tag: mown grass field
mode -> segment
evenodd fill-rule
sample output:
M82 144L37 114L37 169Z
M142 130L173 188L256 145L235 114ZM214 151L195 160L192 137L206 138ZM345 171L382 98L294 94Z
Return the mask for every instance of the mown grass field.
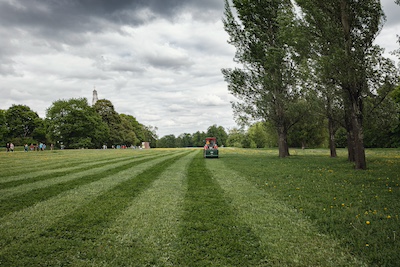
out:
M327 150L291 150L292 157L279 160L276 150L253 150L223 148L219 159L203 159L201 149L105 150L71 150L57 151L0 153L0 266L398 266L400 259L400 150L367 150L368 171L355 171L347 160L345 151L339 151L339 158L331 159Z

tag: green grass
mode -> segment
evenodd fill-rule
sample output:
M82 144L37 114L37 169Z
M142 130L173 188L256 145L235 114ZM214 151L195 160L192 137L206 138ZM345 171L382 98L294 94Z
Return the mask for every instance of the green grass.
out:
M188 176L188 189L185 198L183 220L180 233L180 253L175 265L186 266L257 266L263 263L264 259L264 255L260 247L260 240L252 231L250 226L237 219L236 214L233 209L219 184L213 178L211 171L206 168L206 160L198 157L193 161L189 167Z
M339 151L339 157L334 159L328 157L328 150L292 151L293 156L286 159L277 159L275 151L251 150L237 150L233 153L227 154L223 160L227 167L238 172L259 189L282 201L310 220L318 229L321 233L331 236L340 242L341 246L371 266L396 266L400 260L400 240L398 235L400 228L399 216L400 212L400 150L367 150L368 171L355 171L347 160L345 150Z
M219 159L203 159L200 150L177 149L127 150L71 150L57 151L0 153L0 266L396 266L400 260L399 214L400 151L384 149L367 150L368 171L356 171L346 159L346 152L339 149L339 158L331 159L327 150L291 150L292 157L279 160L276 150L229 149L224 148Z

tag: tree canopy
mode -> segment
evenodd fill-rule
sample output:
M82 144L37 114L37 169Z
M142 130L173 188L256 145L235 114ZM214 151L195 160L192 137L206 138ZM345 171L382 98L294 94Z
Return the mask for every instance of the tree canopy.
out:
M228 84L228 90L239 100L232 105L238 121L247 123L251 120L271 121L276 130L278 137L279 157L285 157L289 155L287 136L289 129L296 124L301 116L292 104L297 102L299 95L297 83L299 72L298 64L299 58L295 48L299 45L297 41L295 14L293 6L290 0L257 1L253 0L232 0L232 6L225 0L225 8L224 27L230 37L228 42L236 47L235 61L241 64L243 68L223 69L222 72Z
M312 51L311 58L315 62L320 80L325 86L332 84L340 89L339 93L343 102L345 127L348 134L348 142L349 160L354 161L356 169L366 169L366 163L364 145L364 99L382 86L394 87L397 82L397 71L390 61L382 57L382 49L372 44L384 23L384 14L379 0L353 1L339 0L329 1L307 0L297 0L296 2L301 8L304 19L307 24L309 31L308 35L312 44Z
M228 89L237 99L233 106L237 122L251 124L252 120L270 122L276 129L278 136L279 157L288 156L288 142L298 141L304 144L306 139L311 140L310 133L318 133L314 129L322 127L315 122L319 121L310 111L325 114L328 122L330 146L334 156L334 133L341 127L346 128L349 160L354 161L356 169L366 169L364 143L364 126L366 99L378 99L379 104L384 105L385 112L393 110L379 91L391 92L398 83L398 70L391 61L382 55L382 49L373 43L384 22L384 14L379 0L356 1L338 0L331 1L301 0L295 1L302 11L296 17L291 0L281 0L259 1L255 0L225 0L224 26L229 36L229 43L236 47L235 60L242 68L221 70L228 85ZM321 104L314 105L315 101L321 102L325 108L319 108ZM325 139L322 132L317 136L320 140ZM315 95L314 100L308 95ZM367 125L370 130L373 125ZM342 117L333 115L337 113Z
M13 105L4 113L6 125L11 138L16 138L14 137L23 138L27 137L32 136L35 129L41 125L41 120L36 112L32 111L28 106L24 105Z

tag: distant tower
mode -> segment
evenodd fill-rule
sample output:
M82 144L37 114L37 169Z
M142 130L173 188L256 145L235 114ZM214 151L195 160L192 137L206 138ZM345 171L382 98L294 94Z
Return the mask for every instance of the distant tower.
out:
M95 88L94 86L93 95L92 102L92 106L94 106L98 100L97 90L96 92Z

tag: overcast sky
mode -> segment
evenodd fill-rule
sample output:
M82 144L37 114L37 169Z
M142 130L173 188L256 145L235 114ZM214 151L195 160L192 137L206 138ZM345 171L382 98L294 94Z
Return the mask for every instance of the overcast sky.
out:
M223 0L20 0L0 0L0 109L7 109L13 104L25 104L44 118L46 110L55 100L85 97L91 105L94 86L98 92L99 99L108 99L113 103L117 112L135 116L141 124L157 126L159 137L169 134L193 133L197 131L206 131L208 127L214 124L230 129L236 126L230 102L235 98L229 94L221 73L221 68L233 67L234 48L227 43L228 37L222 26ZM387 21L377 41L387 52L400 48L395 35L400 34L400 6L394 4L394 0L382 0Z

